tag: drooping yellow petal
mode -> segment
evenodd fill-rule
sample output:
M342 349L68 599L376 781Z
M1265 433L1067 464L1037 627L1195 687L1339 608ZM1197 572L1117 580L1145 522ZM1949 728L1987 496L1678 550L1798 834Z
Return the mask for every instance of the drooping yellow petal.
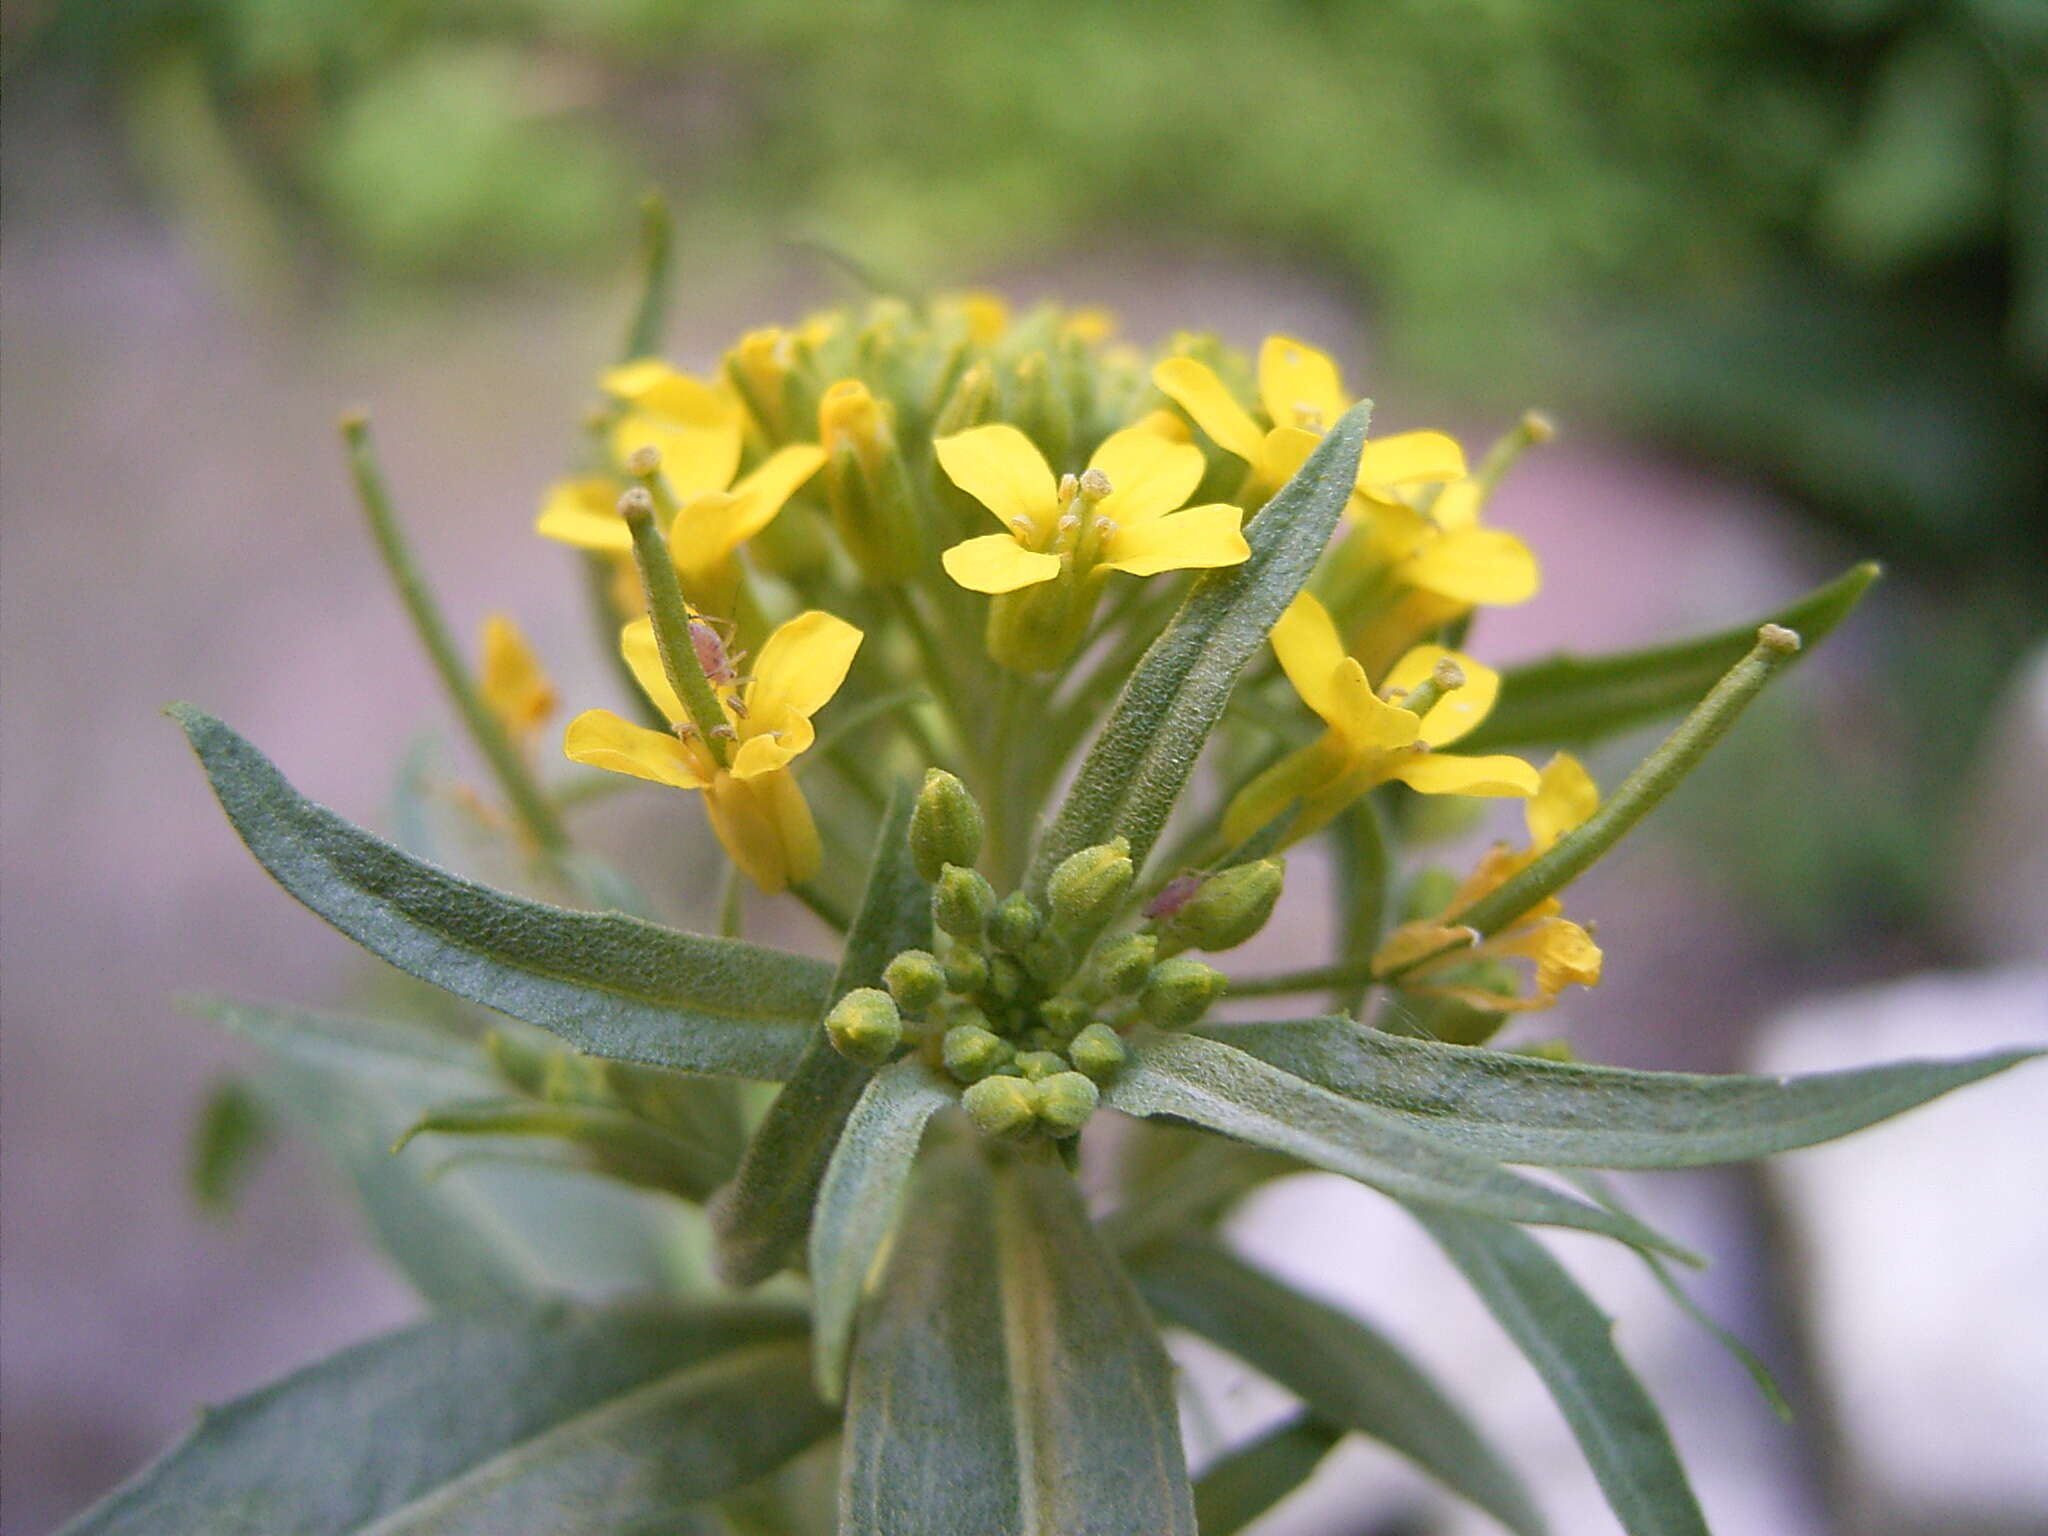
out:
M1265 434L1249 413L1240 405L1211 368L1193 358L1168 358L1156 365L1151 376L1155 386L1184 410L1204 432L1224 450L1252 465L1259 461Z
M1505 606L1522 602L1533 596L1540 586L1540 572L1535 556L1517 536L1500 529L1467 526L1426 541L1400 565L1400 577L1409 584L1467 605Z
M1059 556L1028 550L1012 534L993 534L972 538L946 549L941 558L945 571L956 583L969 590L990 594L999 594L1054 579L1062 567Z
M1336 365L1325 353L1287 336L1267 336L1261 347L1258 363L1259 397L1274 427L1297 427L1317 434L1328 430L1349 405Z
M575 547L609 553L628 553L632 547L630 531L616 510L621 488L618 481L606 478L587 478L558 482L549 488L534 527L537 534Z
M1538 786L1537 770L1523 760L1505 755L1466 757L1444 753L1428 752L1400 758L1389 774L1422 793L1504 798L1533 796Z
M721 772L706 789L706 809L713 831L735 864L763 891L773 893L785 890L793 878L778 800L767 787L770 780L787 775L769 775L759 780L743 780Z
M1397 970L1401 970L1429 957L1450 952L1458 954L1461 960L1469 957L1470 948L1477 938L1477 930L1434 920L1424 919L1402 924L1390 934L1373 956L1373 968L1376 975L1384 976Z
M1005 527L1015 533L1020 522L1040 533L1048 532L1058 515L1057 487L1052 471L1037 448L1019 429L1003 423L974 428L936 440L933 446L942 467L954 484L985 506Z
M1524 1007L1547 1007L1566 984L1591 987L1600 983L1604 956L1590 934L1582 926L1563 918L1552 917L1517 926L1486 941L1478 952L1489 957L1527 959L1533 963L1536 994Z
M1532 852L1541 852L1552 846L1563 834L1576 828L1599 808L1599 787L1574 756L1560 752L1542 769L1538 790L1525 807L1525 818L1531 837Z
M715 422L683 422L642 410L633 410L619 420L611 434L611 448L622 464L642 447L651 447L660 454L662 478L678 502L708 490L726 490L738 466L744 434L737 414Z
M1476 727L1491 711L1499 693L1500 674L1467 655L1436 645L1421 645L1409 650L1389 673L1384 690L1404 696L1433 676L1440 662L1449 661L1465 676L1464 685L1443 695L1421 720L1420 738L1433 748L1446 746Z
M514 622L500 613L488 617L484 631L479 689L486 704L515 738L526 737L554 712L558 697L538 658Z
M808 882L818 873L822 860L822 844L806 799L793 774L783 772L754 781L756 790L766 801L782 842L784 863L789 880L798 884Z
M595 709L580 714L568 725L564 742L565 755L573 761L685 789L702 789L707 783L689 749L677 737L626 721L609 710Z
M1345 770L1342 755L1325 739L1292 752L1253 778L1235 795L1226 810L1221 829L1226 844L1240 844L1300 800L1322 788Z
M1218 568L1240 564L1250 557L1250 549L1241 531L1242 510L1228 504L1207 504L1132 525L1120 525L1104 542L1104 565L1142 578L1170 570Z
M643 616L623 626L621 634L621 654L642 690L665 718L678 725L687 718L687 711L667 678L650 619Z
M1357 482L1361 489L1383 488L1451 481L1465 477L1466 465L1462 447L1448 435L1433 431L1413 431L1368 441L1361 451Z
M1322 603L1306 590L1296 595L1275 625L1270 638L1282 670L1307 706L1327 722L1342 713L1333 676L1347 655L1334 621Z
M864 638L861 630L834 615L820 610L809 610L779 626L763 645L745 695L748 717L771 718L785 708L807 719L838 691Z
M1089 466L1099 470L1110 480L1111 494L1095 505L1097 514L1125 527L1154 519L1183 505L1202 479L1206 466L1202 452L1190 443L1174 443L1140 426L1115 432L1097 448Z

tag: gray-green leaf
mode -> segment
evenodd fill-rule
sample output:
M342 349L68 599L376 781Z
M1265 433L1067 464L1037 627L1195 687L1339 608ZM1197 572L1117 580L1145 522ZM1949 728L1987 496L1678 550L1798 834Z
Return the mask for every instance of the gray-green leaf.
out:
M1843 1137L2041 1054L2020 1049L1948 1062L1910 1062L1792 1078L1700 1075L1551 1062L1524 1055L1409 1038L1363 1027L1340 1015L1269 1023L1212 1026L1202 1032L1293 1076L1378 1109L1488 1158L1535 1165L1619 1168L1678 1168L1752 1159Z
M1198 1529L1202 1536L1234 1536L1306 1482L1342 1436L1341 1431L1307 1414L1286 1422L1252 1442L1225 1455L1208 1468L1193 1486Z
M831 970L815 960L732 940L685 934L618 913L577 912L534 902L463 879L406 854L299 795L263 755L221 722L187 705L169 710L185 731L230 819L256 858L289 892L328 922L397 968L472 1001L551 1030L589 1054L706 1073L780 1081L793 1069L825 1000Z

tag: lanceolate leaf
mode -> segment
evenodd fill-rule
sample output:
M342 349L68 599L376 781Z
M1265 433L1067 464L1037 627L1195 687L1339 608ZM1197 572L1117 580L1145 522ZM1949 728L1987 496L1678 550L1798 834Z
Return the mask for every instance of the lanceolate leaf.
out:
M551 907L470 882L405 854L300 796L266 758L224 724L187 705L171 707L203 764L225 811L256 858L291 894L343 932L400 969L472 1001L551 1030L585 1052L683 1070L773 1080L787 1077L808 1038L829 986L829 968L810 959L736 941L684 934L617 913L586 913Z
M1531 1236L1506 1223L1417 1208L1413 1212L1461 1271L1544 1380L1581 1445L1609 1501L1630 1536L1709 1536L1708 1529L1658 1410L1613 1344L1612 1321L1578 1286L1567 1271Z
M893 1229L926 1124L933 1114L955 1101L955 1093L913 1055L875 1074L847 1122L819 1192L813 1216L810 1244L816 1371L820 1391L834 1402L843 1396L846 1353L860 1299L871 1268Z
M847 938L840 967L811 1021L800 1061L755 1131L736 1174L711 1209L718 1238L717 1261L722 1278L736 1287L755 1284L777 1271L803 1244L821 1183L843 1128L872 1074L834 1050L821 1023L828 1004L855 988L879 985L884 967L897 952L931 942L930 890L918 876L908 850L908 826L914 795L899 785L879 833L861 909Z
M1103 1096L1109 1106L1136 1116L1168 1115L1299 1158L1320 1168L1344 1174L1399 1199L1509 1220L1578 1227L1669 1253L1689 1263L1697 1259L1632 1218L1603 1210L1514 1174L1492 1160L1431 1134L1394 1115L1325 1090L1221 1043L1197 1036L1157 1035L1145 1038Z
M1687 709L1751 649L1760 625L1772 622L1797 631L1809 649L1848 616L1880 573L1879 566L1866 561L1792 604L1742 625L1667 646L1590 658L1563 654L1503 673L1499 698L1485 721L1459 742L1460 752L1485 753L1547 745L1584 744Z
M1131 1260L1140 1290L1163 1319L1198 1333L1298 1396L1320 1420L1368 1435L1404 1455L1521 1536L1539 1536L1544 1524L1520 1482L1461 1412L1407 1356L1369 1325L1300 1294L1243 1263L1210 1240L1183 1238L1150 1246Z
M729 1176L732 1168L705 1149L669 1134L621 1110L583 1104L542 1102L503 1096L435 1103L403 1133L404 1143L420 1135L533 1137L558 1140L586 1150L605 1173L624 1182L702 1202Z
M1217 1461L1196 1481L1193 1492L1200 1536L1234 1536L1307 1481L1327 1454L1342 1438L1342 1431L1308 1414L1287 1422Z
M785 1309L635 1304L598 1310L555 1302L452 1311L348 1350L206 1415L187 1440L69 1528L67 1536L410 1536L545 1530L552 1536L600 1536L644 1526L688 1530L687 1504L718 1496L765 1473L831 1429L834 1418L808 1391L802 1317Z
M1270 1023L1213 1026L1204 1033L1293 1076L1386 1112L1479 1154L1506 1162L1614 1168L1675 1168L1751 1159L1843 1137L2040 1054L2022 1049L1948 1062L1911 1062L1792 1078L1696 1075L1550 1062L1522 1055L1415 1039L1362 1027L1340 1016Z
M852 1536L1195 1536L1195 1523L1182 1460L1169 1367L1140 1299L1092 1232L1071 1178L1050 1164L1008 1161L992 1172L979 1148L963 1147L928 1162L913 1191L891 1261L855 1344L844 1454L840 1532Z
M1362 401L1338 420L1300 469L1245 529L1252 555L1240 566L1208 572L1197 581L1179 612L1139 661L1036 854L1031 884L1039 888L1056 864L1081 848L1125 836L1140 868L1183 790L1210 732L1221 717L1241 667L1254 656L1322 553L1350 494L1371 408Z

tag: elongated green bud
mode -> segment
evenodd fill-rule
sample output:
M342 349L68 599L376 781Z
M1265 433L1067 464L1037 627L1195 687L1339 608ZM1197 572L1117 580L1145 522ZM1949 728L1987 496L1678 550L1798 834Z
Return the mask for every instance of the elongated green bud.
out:
M858 988L845 995L829 1012L825 1022L829 1038L839 1053L863 1065L877 1066L887 1062L900 1045L904 1034L897 1005L887 992L874 988Z
M999 948L1011 954L1022 954L1039 932L1043 919L1037 907L1024 892L1017 892L1004 899L991 916L988 927L989 939Z
M948 951L941 964L947 989L958 994L969 995L979 992L990 980L989 963L980 950L963 945L956 945Z
M891 959L884 971L883 983L902 1012L908 1015L921 1015L938 1000L946 988L946 977L936 957L923 949L904 950Z
M1053 871L1047 883L1047 899L1054 929L1069 934L1091 934L1110 919L1129 891L1135 874L1127 839L1119 837L1108 843L1084 848L1066 858Z
M961 1108L979 1131L991 1137L1013 1139L1026 1135L1036 1124L1039 1098L1038 1085L1018 1077L996 1075L986 1077L966 1088L961 1097Z
M978 1082L1011 1061L1014 1051L1009 1043L986 1028L971 1024L960 1024L948 1030L942 1040L942 1060L948 1072L964 1085Z
M909 837L913 862L921 878L936 885L948 864L971 870L981 855L985 830L983 812L961 779L936 767L928 771L913 809Z
M1097 950L1092 966L1093 978L1104 997L1116 997L1136 993L1144 985L1158 956L1159 940L1152 934L1128 934L1111 941Z
M1078 1134L1095 1112L1099 1102L1099 1089L1094 1081L1077 1071L1061 1071L1037 1082L1037 1116L1047 1133L1057 1138L1066 1138Z
M1269 920L1284 883L1284 863L1278 859L1267 859L1230 868L1203 882L1192 895L1159 921L1160 954L1168 956L1185 949L1219 952L1241 945L1258 933Z
M1160 962L1152 971L1140 999L1141 1008L1148 1019L1160 1028L1168 1029L1185 1027L1198 1021L1224 992L1227 982L1222 974L1201 962L1185 958L1174 958Z
M1105 1083L1116 1074L1126 1060L1127 1052L1121 1038L1106 1023L1094 1022L1082 1029L1069 1044L1066 1054L1076 1070L1098 1083Z
M976 871L952 863L943 867L932 894L933 921L939 929L959 939L974 940L981 936L996 899L990 883Z
M916 567L921 535L904 460L896 439L889 409L858 380L840 380L826 391L819 404L819 440L827 454L824 479L827 500L842 541L870 581L884 582L906 578Z

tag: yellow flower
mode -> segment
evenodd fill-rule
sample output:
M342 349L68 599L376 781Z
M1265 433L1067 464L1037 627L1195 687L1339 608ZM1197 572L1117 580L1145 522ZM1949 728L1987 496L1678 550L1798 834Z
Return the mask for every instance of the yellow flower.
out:
M482 665L479 685L482 698L515 742L525 743L557 708L557 694L540 662L516 624L506 615L494 614L487 618L483 636Z
M1473 932L1457 924L1458 915L1529 865L1565 834L1589 818L1598 807L1598 788L1575 757L1560 752L1542 771L1537 791L1524 808L1531 846L1518 854L1504 844L1495 845L1457 891L1441 917L1402 924L1375 955L1375 970L1383 975L1434 955L1401 979L1402 988L1416 995L1449 998L1492 1012L1537 1011L1553 1006L1564 985L1594 986L1601 980L1602 954L1588 930L1562 917L1562 904L1555 896L1545 898L1492 936L1474 944L1463 943ZM1486 988L1459 984L1458 971L1484 960L1529 961L1532 986L1525 996L1505 996Z
M693 620L692 633L721 704L734 747L724 768L695 728L665 675L650 621L637 619L622 631L621 651L643 690L676 728L674 734L651 730L601 708L580 714L567 728L564 752L573 761L703 793L711 826L733 861L763 890L773 892L810 879L818 870L822 847L807 802L788 765L815 740L811 718L840 688L863 637L861 631L830 614L814 609L780 626L764 644L750 679L737 676L737 658L726 657L708 625Z
M1298 802L1300 809L1284 840L1292 844L1326 825L1351 802L1381 783L1396 779L1423 793L1504 797L1529 796L1538 788L1536 770L1512 756L1462 757L1436 751L1474 728L1491 708L1498 691L1498 674L1465 656L1437 646L1420 646L1404 656L1386 680L1385 693L1405 700L1424 689L1428 696L1420 713L1376 694L1358 660L1346 655L1331 616L1312 595L1298 595L1273 630L1272 641L1281 666L1301 697L1327 726L1322 738L1275 763L1240 791L1226 811L1223 828L1226 841L1237 845Z
M1096 578L1111 569L1146 577L1170 570L1231 566L1249 558L1240 508L1222 504L1182 507L1204 473L1203 455L1190 444L1173 442L1139 427L1116 432L1098 447L1085 474L1058 481L1038 449L1016 427L992 424L938 439L933 446L949 479L988 509L1008 531L969 539L945 551L944 568L961 587L996 595L1056 579L1066 567Z
M1153 370L1153 384L1181 407L1214 442L1249 465L1254 499L1269 497L1295 473L1317 440L1354 401L1344 392L1338 368L1326 354L1290 337L1269 335L1261 346L1256 377L1265 426L1243 407L1211 368L1191 357L1163 359ZM1465 458L1456 441L1441 432L1415 431L1367 441L1360 455L1355 497L1375 505L1392 503L1406 487L1447 482L1465 475Z

